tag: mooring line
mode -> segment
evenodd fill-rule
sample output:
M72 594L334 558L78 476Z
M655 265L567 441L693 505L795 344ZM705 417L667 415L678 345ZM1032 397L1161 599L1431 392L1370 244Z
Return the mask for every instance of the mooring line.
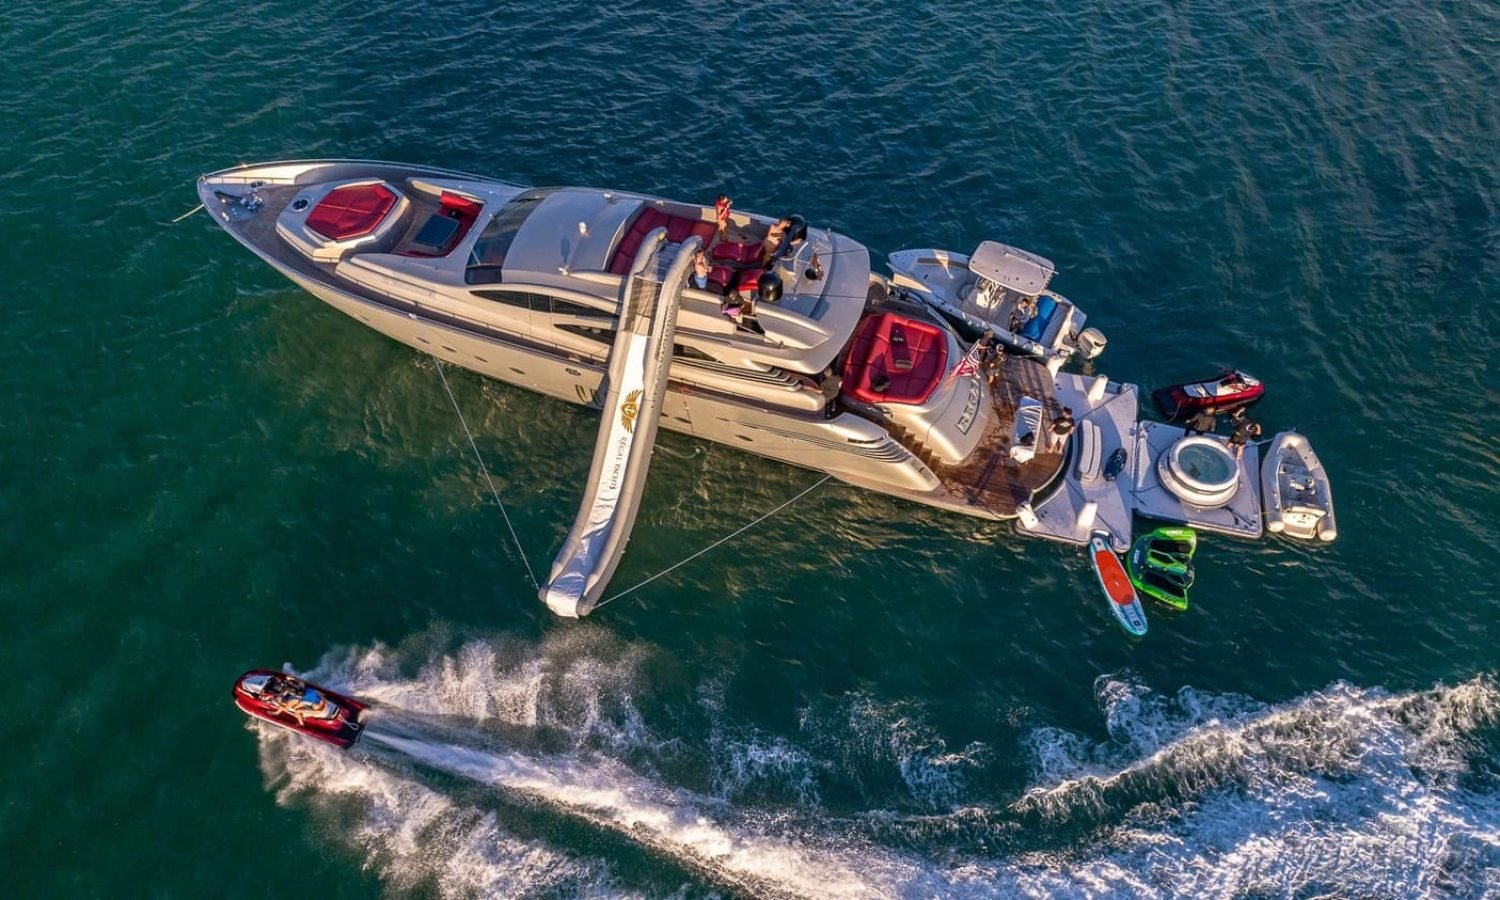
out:
M504 518L530 580L534 587L539 590L539 584L531 568L517 533L488 471L473 435L458 404L444 373L442 361L433 355L434 360L443 385L457 414L465 432L481 471Z
M173 219L169 224L176 224L181 221L204 209L204 205L200 203L191 210Z
M791 505L832 478L832 475L825 474L822 478L790 499L730 534L701 549L692 555L653 575L633 586L617 593L599 602L594 608L596 610L606 604L629 594L712 550L739 535Z

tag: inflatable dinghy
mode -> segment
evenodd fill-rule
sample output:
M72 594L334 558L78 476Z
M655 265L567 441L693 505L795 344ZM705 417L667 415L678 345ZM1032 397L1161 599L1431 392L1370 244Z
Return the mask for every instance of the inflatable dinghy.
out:
M1333 504L1327 473L1306 437L1297 432L1282 432L1275 436L1262 461L1261 480L1267 530L1302 540L1333 541L1337 535Z

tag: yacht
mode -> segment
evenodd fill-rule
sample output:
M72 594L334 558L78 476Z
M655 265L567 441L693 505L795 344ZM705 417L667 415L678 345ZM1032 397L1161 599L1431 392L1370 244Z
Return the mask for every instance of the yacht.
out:
M639 329L671 344L663 392L651 412L665 428L830 475L851 485L973 516L1007 520L1059 488L1065 457L1040 431L1061 408L1045 361L1012 352L987 368L953 323L919 295L872 270L870 252L855 239L793 218L784 239L767 241L778 218L732 211L721 229L714 205L671 200L639 193L579 187L531 187L425 166L366 161L316 160L245 165L199 177L199 197L218 224L272 267L332 307L392 338L448 363L568 402L603 408L611 359L635 279L660 282L674 272L675 329ZM704 287L684 276L680 253L704 250L712 266ZM640 391L622 398L622 434L633 429ZM746 315L731 315L735 295L747 298Z

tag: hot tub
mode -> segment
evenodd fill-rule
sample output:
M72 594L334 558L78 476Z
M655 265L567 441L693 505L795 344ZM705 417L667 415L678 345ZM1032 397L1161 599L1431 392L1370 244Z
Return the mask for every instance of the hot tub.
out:
M1176 442L1158 457L1157 470L1159 478L1168 491L1184 502L1200 508L1217 508L1228 504L1238 491L1240 478L1239 464L1230 451L1218 440L1203 436L1187 436Z

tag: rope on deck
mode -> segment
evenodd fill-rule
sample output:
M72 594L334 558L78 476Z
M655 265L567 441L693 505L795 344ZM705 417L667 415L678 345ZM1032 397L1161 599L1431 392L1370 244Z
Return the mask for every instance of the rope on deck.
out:
M825 474L822 478L790 499L784 502L756 519L680 561L633 586L617 593L599 602L594 608L596 610L608 603L625 596L701 556L732 539L788 507L832 478L832 475Z
M512 522L489 473L472 434L444 373L442 361L434 355L432 355L445 390L459 418L474 454L475 458L506 523L533 587L539 590L539 585Z

